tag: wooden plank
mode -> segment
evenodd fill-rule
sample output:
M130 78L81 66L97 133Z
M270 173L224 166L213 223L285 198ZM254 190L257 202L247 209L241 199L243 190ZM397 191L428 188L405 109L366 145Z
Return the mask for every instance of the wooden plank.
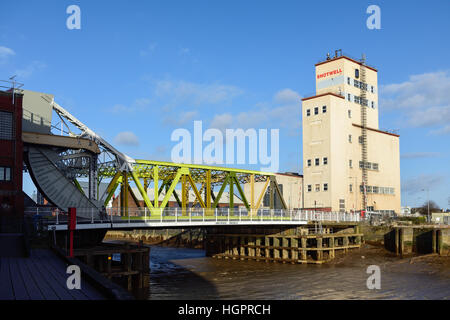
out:
M89 299L85 294L84 294L82 290L69 290L66 285L66 282L69 275L66 273L67 265L56 257L57 256L48 250L38 252L42 260L44 258L46 263L43 265L52 276L55 280L53 283L55 287L61 292L65 292L65 295L69 295L71 297L68 299L83 300ZM81 283L81 287L83 290L83 283Z
M11 279L14 294L14 298L17 300L29 300L29 296L26 290L23 280L16 267L17 266L16 259L19 259L17 258L6 258L9 264L9 271Z
M43 276L40 272L36 267L32 258L30 257L24 261L25 266L33 280L36 284L45 300L58 300L59 298L54 291L49 285Z
M44 298L42 294L31 275L28 270L26 266L26 262L27 258L23 258L25 259L15 259L15 266L14 264L12 265L23 281L24 284L30 300L43 300Z
M13 300L14 296L13 289L9 272L9 266L7 262L6 258L1 258L0 256L0 300Z
M46 282L51 288L55 293L59 299L66 300L72 300L73 298L72 296L65 287L65 280L63 283L54 276L46 266L47 262L42 256L38 249L32 252L34 266L40 273Z

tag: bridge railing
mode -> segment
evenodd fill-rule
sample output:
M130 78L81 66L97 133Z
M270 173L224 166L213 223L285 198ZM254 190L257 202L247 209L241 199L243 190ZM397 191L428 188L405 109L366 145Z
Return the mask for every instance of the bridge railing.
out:
M112 223L116 224L123 223L133 224L140 223L166 223L171 222L175 223L216 222L252 222L256 223L265 222L292 222L296 221L313 222L360 222L361 218L359 213L335 212L322 212L309 210L289 209L248 209L244 207L230 208L181 208L177 207L155 208L150 210L146 208L129 208L111 207L101 211L89 208L77 208L77 223L81 224L92 223ZM24 211L26 215L38 216L48 224L67 224L67 212L56 208L44 207L37 208L28 208Z

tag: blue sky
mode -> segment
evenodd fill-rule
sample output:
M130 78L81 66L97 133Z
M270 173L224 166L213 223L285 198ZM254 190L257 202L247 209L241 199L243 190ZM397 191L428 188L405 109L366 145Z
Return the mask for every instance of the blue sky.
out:
M450 1L322 1L318 2L282 1L28 1L3 2L0 14L0 78L5 79L16 73L27 89L54 94L58 102L91 128L131 157L170 161L170 151L175 143L170 141L171 132L177 128L193 129L193 120L203 120L203 127L280 128L280 171L300 171L301 155L300 97L311 95L315 91L314 64L325 58L326 53L339 49L355 57L366 54L368 64L378 67L380 91L380 129L399 129L401 153L402 205L418 205L426 201L425 187L430 187L430 197L442 207L449 207L450 155L450 62L448 58L450 22L448 18ZM66 25L66 9L71 3L81 7L81 30L67 30ZM373 3L381 8L381 30L369 30L366 26L366 8Z

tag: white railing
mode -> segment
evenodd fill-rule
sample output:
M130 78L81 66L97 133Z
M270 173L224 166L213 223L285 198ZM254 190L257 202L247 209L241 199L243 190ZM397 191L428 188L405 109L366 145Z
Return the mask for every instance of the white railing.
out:
M77 223L86 224L103 223L122 224L126 223L130 224L143 223L167 223L188 224L206 222L226 223L247 222L256 224L273 222L275 224L290 222L357 222L362 220L359 213L334 212L324 212L305 210L265 209L249 210L244 207L234 208L217 208L213 209L195 208L156 208L152 209L144 208L117 208L107 208L103 211L99 211L91 208L77 208ZM54 208L48 208L38 207L36 208L26 208L25 214L44 218L48 224L67 224L67 212Z

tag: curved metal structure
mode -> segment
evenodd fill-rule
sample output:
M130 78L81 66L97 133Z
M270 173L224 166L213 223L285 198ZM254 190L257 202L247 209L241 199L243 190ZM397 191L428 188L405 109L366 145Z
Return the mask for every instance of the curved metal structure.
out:
M75 185L75 184L64 175L62 170L56 164L59 159L59 154L50 148L39 146L30 146L28 149L27 163L30 174L36 186L45 197L57 207L67 209L65 208L76 207L91 209L96 214L93 216L98 216L101 205L92 201L81 192ZM91 215L86 213L86 218L91 218Z

